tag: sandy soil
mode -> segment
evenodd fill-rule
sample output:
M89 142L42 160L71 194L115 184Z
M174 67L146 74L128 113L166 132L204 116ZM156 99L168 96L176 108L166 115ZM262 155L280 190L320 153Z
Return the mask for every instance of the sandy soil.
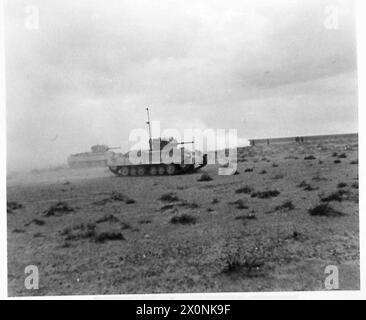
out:
M324 290L325 270L326 265L338 265L340 278L340 289L359 289L358 155L357 140L340 140L335 142L324 141L311 144L293 144L258 146L240 150L237 176L218 176L218 166L210 165L203 170L213 177L211 181L197 181L202 173L168 177L137 177L123 178L115 177L104 169L92 170L64 170L8 178L8 201L23 205L8 210L8 295L53 295L192 292L276 291L283 290ZM24 288L25 270L26 265L35 265L39 267L40 290L29 291ZM308 210L323 205L313 212Z

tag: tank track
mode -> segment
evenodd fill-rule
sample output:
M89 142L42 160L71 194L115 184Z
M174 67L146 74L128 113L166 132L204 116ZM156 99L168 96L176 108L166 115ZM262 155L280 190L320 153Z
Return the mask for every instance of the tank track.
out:
M168 165L161 164L159 165L147 165L125 166L109 167L110 171L114 174L121 177L134 176L153 176L174 175L192 173L196 170L193 164L186 167L181 167L177 165L174 165L174 170L168 169Z
M174 175L194 173L195 172L207 164L207 157L205 154L203 163L198 165L196 164L178 165L180 164L160 164L152 165L148 164L142 165L136 165L114 166L108 166L109 170L114 174L121 177L134 176L155 176Z

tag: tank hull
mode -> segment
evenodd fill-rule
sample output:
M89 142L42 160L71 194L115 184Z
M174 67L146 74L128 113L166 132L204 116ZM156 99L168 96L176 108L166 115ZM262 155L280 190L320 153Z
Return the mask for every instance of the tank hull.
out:
M108 153L95 153L89 152L91 153L86 153L70 155L67 160L69 167L74 168L79 168L100 167L107 167L108 165L108 161L110 154Z
M143 151L135 157L130 154L113 154L108 160L108 167L113 174L123 177L130 176L144 176L148 175L153 176L172 175L193 173L207 164L207 155L199 156L186 152L182 149L179 149L174 152L165 153L161 151Z

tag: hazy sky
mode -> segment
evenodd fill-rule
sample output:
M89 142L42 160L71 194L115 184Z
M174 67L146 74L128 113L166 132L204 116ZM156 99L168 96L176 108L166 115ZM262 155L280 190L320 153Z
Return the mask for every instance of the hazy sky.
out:
M357 72L352 1L290 0L247 1L147 0L142 1L40 0L25 1L8 0L5 7L6 21L6 64L8 169L39 167L64 163L69 154L88 150L91 145L99 143L121 146L126 150L129 133L134 128L145 127L145 106L150 106L153 119L161 121L163 128L236 128L241 139L250 138L357 132ZM26 29L27 7L30 3L39 9L39 29L33 30ZM338 11L339 28L330 30L325 27L328 5L335 5Z

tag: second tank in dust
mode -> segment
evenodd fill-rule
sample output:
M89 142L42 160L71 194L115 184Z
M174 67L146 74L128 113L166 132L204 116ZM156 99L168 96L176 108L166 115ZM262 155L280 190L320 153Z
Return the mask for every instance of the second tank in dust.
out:
M93 145L90 152L86 152L74 154L70 155L67 160L69 167L74 168L102 167L107 167L108 159L115 153L109 150L116 149L117 148L112 148L106 145Z

